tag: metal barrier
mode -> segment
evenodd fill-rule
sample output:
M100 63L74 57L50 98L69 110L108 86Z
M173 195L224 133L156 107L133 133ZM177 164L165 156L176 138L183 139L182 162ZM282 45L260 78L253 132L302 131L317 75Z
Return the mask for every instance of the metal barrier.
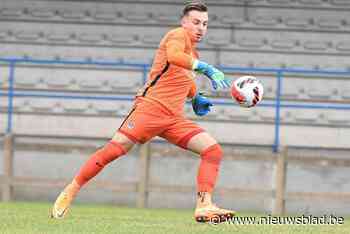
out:
M37 64L52 65L56 64L69 65L89 65L113 67L128 67L142 71L143 79L144 83L147 77L147 73L150 67L149 64L130 63L99 61L67 60L45 60L31 59L9 58L0 58L0 63L4 63L9 65L9 84L7 92L0 91L0 96L8 96L8 112L6 133L11 133L13 124L12 122L13 114L13 101L14 97L32 97L53 98L76 99L112 100L120 100L131 101L135 98L131 96L128 97L115 95L111 96L92 96L82 95L52 94L52 92L49 94L39 91L35 92L19 91L14 90L15 69L17 64ZM257 68L230 67L219 66L225 72L238 72L261 73L272 73L276 75L276 97L275 101L263 101L259 106L270 108L275 108L275 122L273 150L275 152L279 151L280 143L280 130L281 120L280 116L281 108L292 108L315 109L327 109L350 110L350 104L313 104L289 103L281 100L281 93L283 82L283 76L286 74L315 74L326 75L343 76L350 75L350 71L313 70L299 69L291 69ZM213 103L217 105L236 105L232 102L228 101L214 101Z

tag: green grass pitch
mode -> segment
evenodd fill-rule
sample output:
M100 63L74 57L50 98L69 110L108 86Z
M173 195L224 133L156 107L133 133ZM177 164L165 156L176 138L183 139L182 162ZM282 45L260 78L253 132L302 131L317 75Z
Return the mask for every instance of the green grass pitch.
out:
M346 234L350 233L350 219L345 219L344 225L236 225L224 223L215 226L210 224L196 223L193 218L193 214L192 210L159 209L141 209L102 205L88 205L80 204L74 205L65 219L61 220L54 220L49 218L49 211L52 204L46 203L13 202L9 203L0 203L0 234L48 234L55 233L60 234L77 233L88 234L92 233L105 234L132 233L167 234L196 233L200 234L213 233L229 233L264 234L287 234L291 233L306 234L312 233L319 234L342 233ZM257 214L244 213L240 213L239 216L257 216Z

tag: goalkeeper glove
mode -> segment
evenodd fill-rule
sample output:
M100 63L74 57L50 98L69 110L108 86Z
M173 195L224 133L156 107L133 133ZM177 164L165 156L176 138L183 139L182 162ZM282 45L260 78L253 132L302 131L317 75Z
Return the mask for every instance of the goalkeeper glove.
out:
M213 106L212 102L206 97L202 95L204 94L202 93L197 93L192 99L192 106L194 111L196 115L201 116L203 116L209 113L210 111L210 106Z
M228 88L230 86L229 82L225 79L224 74L224 73L220 71L211 65L208 64L204 62L198 60L194 60L192 68L195 71L201 74L203 74L207 76L210 80L212 84L212 86L215 90L219 88L220 89L224 88Z

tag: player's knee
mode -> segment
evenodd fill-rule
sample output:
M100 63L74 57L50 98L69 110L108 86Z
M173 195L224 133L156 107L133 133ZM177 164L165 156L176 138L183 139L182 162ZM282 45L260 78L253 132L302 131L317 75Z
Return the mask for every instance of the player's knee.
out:
M115 132L117 133L113 136L112 141L115 142L116 142L122 146L125 150L127 152L134 146L135 142L130 139L124 134L120 132Z
M99 150L96 156L97 156L97 162L96 162L99 166L103 167L112 161L127 153L127 151L122 145L118 143L113 141L109 141L104 147Z
M215 144L211 146L210 146L207 148L202 152L201 153L201 158L209 163L216 164L220 164L221 160L222 160L223 152L221 147L219 144Z

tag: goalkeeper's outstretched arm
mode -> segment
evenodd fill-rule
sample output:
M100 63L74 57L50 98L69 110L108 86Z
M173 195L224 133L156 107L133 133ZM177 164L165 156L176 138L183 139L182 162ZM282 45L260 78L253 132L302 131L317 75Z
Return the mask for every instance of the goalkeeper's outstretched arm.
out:
M181 37L177 36L178 37L171 38L167 44L166 47L167 58L169 63L178 66L182 67L189 70L193 70L208 77L212 83L212 87L216 90L217 89L227 88L230 86L228 81L224 78L224 73L217 69L211 65L197 59L185 53L185 37Z

